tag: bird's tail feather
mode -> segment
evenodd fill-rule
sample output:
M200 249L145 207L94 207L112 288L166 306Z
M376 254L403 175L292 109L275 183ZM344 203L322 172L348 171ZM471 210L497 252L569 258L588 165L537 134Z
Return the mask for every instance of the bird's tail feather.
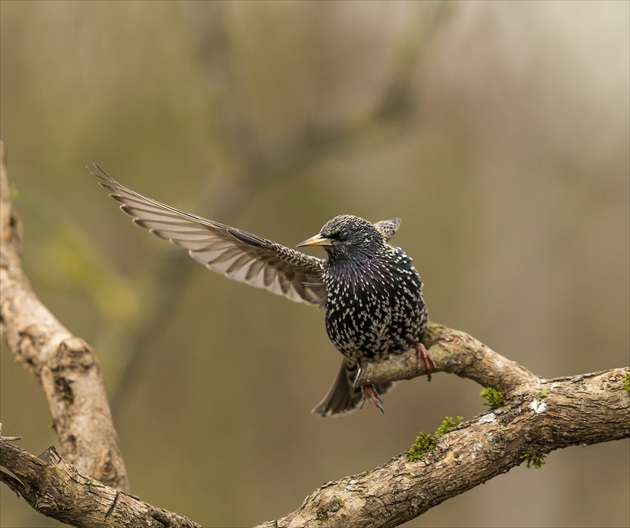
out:
M358 366L356 362L345 358L342 363L339 371L332 385L324 398L312 411L315 414L319 414L324 417L345 413L353 411L362 404L363 398L361 387L354 387L353 383L358 370ZM378 394L383 394L392 387L392 383L374 385Z

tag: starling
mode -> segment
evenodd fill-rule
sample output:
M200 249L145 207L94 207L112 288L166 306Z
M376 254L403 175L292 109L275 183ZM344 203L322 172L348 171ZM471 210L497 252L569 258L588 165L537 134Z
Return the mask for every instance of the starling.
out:
M391 383L356 388L354 382L362 363L385 360L390 354L401 354L413 346L417 351L419 364L423 360L430 380L431 365L436 366L420 342L427 323L427 312L422 293L422 282L409 257L399 248L390 246L387 242L396 232L400 224L399 218L373 223L352 215L337 216L325 224L318 234L302 242L298 246L322 246L329 256L326 260L311 256L242 230L179 210L144 196L118 183L95 165L92 173L136 224L188 251L190 256L210 269L237 281L261 288L295 301L326 308L326 327L329 338L344 357L339 371L325 398L313 409L314 413L327 416L354 410L369 397L382 411L380 396L391 387Z

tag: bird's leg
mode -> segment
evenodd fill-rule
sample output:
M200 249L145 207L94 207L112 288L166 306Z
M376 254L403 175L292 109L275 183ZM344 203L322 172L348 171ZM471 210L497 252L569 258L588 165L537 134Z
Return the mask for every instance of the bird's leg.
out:
M362 398L362 402L360 408L362 408L365 402L369 397L376 407L384 414L384 409L382 405L382 401L378 393L374 384L369 385L362 385L361 388ZM354 380L353 385L355 388L357 385L357 380L361 372L361 361L357 359L357 373Z
M427 375L427 380L431 382L431 365L434 369L438 367L437 366L425 347L421 342L414 342L413 345L416 350L417 354L417 364L419 369L421 365L420 361L422 360L426 369Z
M361 386L362 395L362 399L361 408L362 408L364 404L368 397L369 397L377 408L384 414L384 409L382 405L382 401L376 389L375 385L371 385Z

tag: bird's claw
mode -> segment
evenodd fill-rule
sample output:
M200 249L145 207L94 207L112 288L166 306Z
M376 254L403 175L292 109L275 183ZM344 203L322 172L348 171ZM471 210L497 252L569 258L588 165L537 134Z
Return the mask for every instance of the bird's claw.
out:
M362 394L362 398L361 409L364 404L368 397L369 397L376 407L384 414L384 409L382 405L382 401L374 385L367 385L361 387Z
M437 369L437 366L435 362L428 352L425 346L420 342L414 342L413 345L416 350L417 354L417 368L419 369L421 366L421 359L423 362L426 370L427 376L427 380L431 382L431 365L435 369Z

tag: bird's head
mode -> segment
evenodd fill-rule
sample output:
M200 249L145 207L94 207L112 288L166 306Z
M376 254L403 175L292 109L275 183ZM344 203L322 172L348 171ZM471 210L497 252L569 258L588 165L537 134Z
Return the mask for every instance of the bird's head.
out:
M322 246L326 251L330 259L334 261L358 259L364 256L371 256L384 247L384 240L382 234L367 220L351 215L340 215L328 221L322 228L318 234L300 243L297 247L312 246Z

